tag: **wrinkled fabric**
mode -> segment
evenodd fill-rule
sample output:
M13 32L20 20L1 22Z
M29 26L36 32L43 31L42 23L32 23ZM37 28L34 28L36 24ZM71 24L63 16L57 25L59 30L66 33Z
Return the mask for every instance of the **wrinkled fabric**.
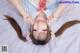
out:
M35 7L29 0L23 0L23 5L25 9L29 14L30 12L31 17L32 15L34 19L35 17L37 14L36 15L38 8L39 7ZM51 4L46 6L46 10L45 11L46 15L48 16L53 12L55 11L59 4L59 1L58 0L54 0Z
M16 32L12 27L8 21L4 19L6 18L2 15L9 15L13 17L18 23L20 26L22 30L24 35L25 35L29 28L29 25L28 25L24 22L22 18L18 13L16 9L7 1L9 0L0 0L0 45L8 45L8 52L11 53L80 53L80 24L77 24L73 26L66 30L65 31L63 34L56 38L50 40L50 42L43 46L40 45L40 46L35 45L31 42L30 41L24 42L19 39ZM80 13L79 8L80 10L80 5L78 4L74 5L71 5L66 8L63 15L61 15L59 19L52 24L51 27L52 31L56 32L62 25L63 24L68 21L78 19L76 20L80 20ZM1 50L0 52L1 53Z

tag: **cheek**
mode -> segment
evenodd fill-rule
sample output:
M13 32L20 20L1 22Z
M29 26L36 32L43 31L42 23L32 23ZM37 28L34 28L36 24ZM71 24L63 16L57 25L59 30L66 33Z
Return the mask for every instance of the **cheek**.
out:
M33 34L33 35L37 40L38 34L38 32L34 31Z
M46 31L42 34L45 36L47 36L47 31Z
M42 37L46 37L47 36L47 32L43 32L38 34L40 35L38 36Z
M42 38L45 38L43 39L47 38L47 31L46 31L41 34Z

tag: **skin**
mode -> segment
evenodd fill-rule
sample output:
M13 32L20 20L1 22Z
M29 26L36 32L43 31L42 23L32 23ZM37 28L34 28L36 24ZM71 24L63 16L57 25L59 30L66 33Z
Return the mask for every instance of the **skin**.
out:
M25 42L26 41L27 41L25 37L23 37L22 31L19 25L15 20L15 19L12 18L12 17L4 15L6 18L5 20L8 20L13 28L14 28L17 33L19 39L20 39ZM80 23L80 21L78 20L72 20L74 21L70 21L63 24L60 29L56 32L55 33L56 38L57 37L61 35L63 33L64 33L65 30L76 24ZM37 45L44 45L49 42L50 38L50 36L47 37L47 39L43 40L34 39L33 35L32 37L32 31L30 34L30 38L32 38L32 42ZM48 31L48 32L47 31L48 35L52 35L48 33L50 33L49 31Z
M22 5L22 1L21 3L22 0L13 0L15 1L11 0L10 1L16 8L23 17L24 21L29 22L32 26L34 24L33 28L37 30L33 32L35 39L43 40L46 39L47 35L46 37L47 31L42 31L45 30L46 30L48 22L50 25L52 21L57 20L60 15L61 15L65 8L66 8L67 4L59 4L59 5L55 12L54 12L48 17L47 18L46 22L45 19L41 18L45 16L42 16L41 15L44 14L43 15L45 14L41 13L43 14L40 14L40 16L40 17L36 18L35 21L33 20L31 16L27 13ZM54 33L53 31L52 34ZM42 11L43 11L43 10L42 9ZM47 23L47 24L46 25L46 23Z
M8 0L14 5L12 6L16 6L15 7L23 17L24 21L29 22L30 24L34 24L32 23L34 22L32 18L25 10L22 4L22 0L16 0L12 1L14 0ZM52 13L48 18L47 22L50 23L50 22L58 19L58 18L62 13L66 7L67 6L69 5L67 4L59 4L59 5L55 12ZM33 1L34 0L32 0L32 1ZM49 0L48 1L49 3ZM50 1L51 1L52 0L50 0ZM35 3L35 2L34 1L34 3Z
M49 41L51 38L51 30L50 32L49 27L46 20L47 20L47 18L44 12L42 10L36 17L34 24L31 26L30 31L30 37L33 43L37 45L45 45L48 41L49 43Z
M35 38L35 39L44 40L47 38L47 24L45 19L43 18L46 18L44 13L42 11L37 17L35 20L33 28L33 34Z
M33 19L32 18L25 10L22 3L22 0L16 0L12 1L14 0L9 0L10 3L17 9L19 13L23 18L24 21L30 24L34 23L33 22Z

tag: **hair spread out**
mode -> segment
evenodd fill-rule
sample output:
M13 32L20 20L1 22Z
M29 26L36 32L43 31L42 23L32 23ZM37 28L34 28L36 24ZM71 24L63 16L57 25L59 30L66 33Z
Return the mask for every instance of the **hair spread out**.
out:
M8 19L9 22L15 30L16 31L19 38L20 39L24 41L26 41L26 38L24 36L23 38L22 31L19 25L12 17L8 16L5 15L7 21Z
M73 21L69 21L63 24L59 30L55 33L56 37L60 35L67 29L76 24L80 23L80 20L71 20Z
M23 41L27 41L25 37L23 37L22 31L20 26L19 25L15 20L16 19L14 19L10 16L5 15L7 21L8 20L9 21L11 25L15 30L16 31L19 38L20 39ZM78 20L71 20L73 21L69 21L63 24L60 29L56 32L55 31L55 35L56 37L62 35L60 34L64 33L65 30L76 24L80 23L80 21Z

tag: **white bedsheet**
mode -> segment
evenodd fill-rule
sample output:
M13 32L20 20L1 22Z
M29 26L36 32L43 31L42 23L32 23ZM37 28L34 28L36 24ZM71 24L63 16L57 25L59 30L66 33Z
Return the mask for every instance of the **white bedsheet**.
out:
M7 20L3 20L6 18L2 15L0 15L0 45L8 45L8 52L11 53L80 53L80 24L77 24L71 27L64 32L61 36L56 38L53 40L52 40L47 44L43 46L37 46L33 44L30 42L23 42L18 38L16 33L14 29L12 27ZM16 8L10 7L12 6L8 4L7 0L0 0L0 13L9 15L15 18L17 22L18 22L22 29L24 34L26 33L28 28L27 29L27 24L25 23L24 22L15 9ZM73 10L69 7L67 7L71 9L70 10L68 13L68 8L63 15L54 23L55 24L51 26L52 28L52 30L53 28L55 32L59 29L62 24L70 20L77 19L79 20L80 18L80 13L79 8L80 10L79 6L80 7L79 5L74 6L76 7L71 7L75 9Z

